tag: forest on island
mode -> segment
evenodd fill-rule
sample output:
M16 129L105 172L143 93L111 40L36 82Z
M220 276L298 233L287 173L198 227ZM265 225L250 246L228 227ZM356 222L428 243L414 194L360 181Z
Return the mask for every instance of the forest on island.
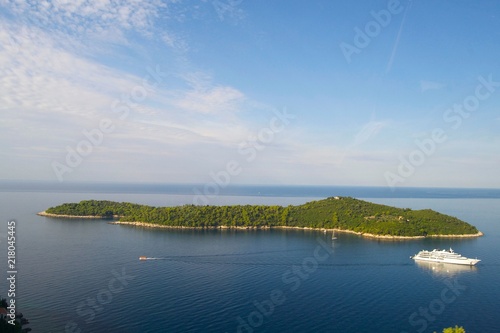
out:
M407 208L399 208L372 203L349 197L331 197L326 199L313 201L297 206L258 205L208 206L187 205L172 207L156 207L123 202L88 200L77 203L67 203L47 209L47 213L60 215L91 216L103 218L111 218L118 216L121 221L134 222L143 222L169 226L207 228L222 227L277 227L282 226L320 228L334 228L378 235L407 236L450 235L477 234L478 230L473 226L455 217L439 213L429 209L419 210L414 210Z

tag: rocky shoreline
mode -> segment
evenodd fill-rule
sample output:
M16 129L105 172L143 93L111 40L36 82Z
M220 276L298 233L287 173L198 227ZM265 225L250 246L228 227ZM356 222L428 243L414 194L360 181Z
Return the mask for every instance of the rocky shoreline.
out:
M107 223L119 225L126 225L149 228L181 229L203 229L216 230L218 229L223 230L227 229L242 230L257 230L280 229L285 229L306 230L315 231L334 232L355 234L364 237L385 240L405 240L429 238L471 238L480 237L484 235L480 230L477 234L449 235L438 235L416 236L404 236L382 235L377 235L369 233L358 232L350 230L340 229L330 229L320 228L302 227L280 226L275 226L271 227L267 226L258 227L252 226L248 227L240 226L228 226L206 227L197 227L175 226L161 225L153 223L120 221L113 221ZM60 218L85 219L104 219L100 216L84 216L66 215L52 214L45 211L36 214L40 216ZM120 218L116 214L113 218Z
M330 232L347 233L355 234L363 237L390 240L398 240L421 239L429 237L436 238L474 238L483 236L483 232L479 232L476 234L452 235L439 235L417 236L404 236L382 235L378 235L367 233L358 232L350 230L338 229L313 228L309 227L274 226L272 227L267 226L261 227L224 226L210 227L196 227L176 226L160 225L152 223L140 222L114 221L109 224L126 225L149 228L181 229L204 229L215 230L219 229L250 230L288 229L303 230Z
M104 218L101 216L90 215L86 216L68 215L58 214L54 214L48 213L45 211L37 213L37 215L47 217L63 218L80 219L98 219L100 220ZM113 218L118 218L121 216L115 215L114 214Z

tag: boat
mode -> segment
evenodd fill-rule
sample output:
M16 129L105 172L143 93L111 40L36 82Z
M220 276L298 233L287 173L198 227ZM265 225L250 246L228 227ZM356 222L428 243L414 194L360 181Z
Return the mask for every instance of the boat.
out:
M450 277L455 276L466 273L472 273L477 272L477 265L462 265L443 263L439 262L419 261L415 261L416 266L423 270L432 274L436 276L445 276Z
M334 230L332 233L332 240L338 239L337 238L335 235Z
M417 261L423 261L443 263L464 265L468 265L472 266L477 264L481 260L476 258L477 259L468 258L461 255L455 252L451 248L448 250L444 250L434 249L431 251L423 250L418 253L410 258L411 258Z
M145 256L141 256L140 255L139 260L147 260L147 257Z

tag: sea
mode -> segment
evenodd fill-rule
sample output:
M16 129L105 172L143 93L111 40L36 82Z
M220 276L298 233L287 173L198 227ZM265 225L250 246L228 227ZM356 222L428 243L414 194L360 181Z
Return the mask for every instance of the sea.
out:
M1 278L0 297L15 300L16 310L29 320L31 332L103 332L107 333L148 332L305 332L397 332L442 332L443 328L457 325L464 327L467 333L500 333L498 314L500 307L500 189L408 188L311 186L233 186L208 190L201 185L87 183L83 184L5 183L0 187L1 226L0 233ZM378 240L338 232L334 240L329 232L305 230L168 230L109 224L102 220L67 219L42 217L35 214L58 204L90 199L124 201L157 206L171 206L197 203L220 205L249 204L295 205L332 196L350 196L377 203L412 209L428 208L457 217L476 226L485 236L478 238L452 239ZM437 264L425 265L414 262L410 257L422 249L451 248L462 255L482 259L476 267ZM15 274L8 266L8 223L15 221ZM13 286L15 296L7 297ZM145 255L149 260L138 260Z

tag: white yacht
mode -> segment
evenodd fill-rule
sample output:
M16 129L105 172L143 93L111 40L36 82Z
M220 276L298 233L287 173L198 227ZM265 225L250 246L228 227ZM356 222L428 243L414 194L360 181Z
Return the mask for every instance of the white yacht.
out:
M468 258L454 252L451 248L448 250L443 250L435 249L431 251L423 250L418 253L411 258L417 261L424 261L446 263L452 264L469 265L475 265L481 260Z

